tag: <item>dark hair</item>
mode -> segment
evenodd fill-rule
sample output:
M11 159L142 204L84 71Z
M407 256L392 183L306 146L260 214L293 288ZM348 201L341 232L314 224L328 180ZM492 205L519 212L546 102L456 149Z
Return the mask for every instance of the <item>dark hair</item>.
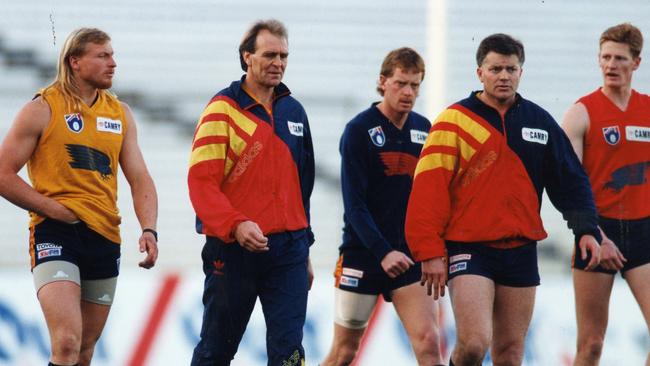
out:
M396 68L398 67L405 71L411 71L416 73L421 72L423 80L425 72L425 65L421 56L414 50L408 47L403 47L390 51L384 59L379 74L387 78L392 76ZM377 90L382 97L384 95L384 91L377 85Z
M263 30L267 30L272 34L285 39L288 40L288 33L283 23L275 19L269 19L267 20L258 20L246 31L239 47L239 54L240 64L243 71L247 71L247 65L243 56L244 52L254 53L256 50L256 42L258 34Z
M627 44L633 57L636 58L640 55L643 45L643 37L641 31L636 27L629 23L623 23L609 28L602 33L599 44L601 47L604 42L610 41Z
M494 52L499 54L508 56L511 55L517 55L520 65L523 65L525 59L524 46L519 40L515 39L509 35L501 33L497 33L489 36L482 40L477 50L476 57L477 65L480 67L489 52Z

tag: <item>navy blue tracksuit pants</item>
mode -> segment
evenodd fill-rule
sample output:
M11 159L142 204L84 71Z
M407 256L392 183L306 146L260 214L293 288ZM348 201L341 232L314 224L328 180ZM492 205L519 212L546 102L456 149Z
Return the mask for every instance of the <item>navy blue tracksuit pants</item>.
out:
M216 366L229 365L238 348L258 296L262 306L267 330L266 341L269 366L284 365L300 365L304 357L304 350L302 346L303 326L305 321L308 287L307 262L309 252L308 237L305 230L268 235L270 251L263 253L251 253L237 243L225 244L215 237L208 237L202 252L203 267L205 278L203 298L204 310L200 340L194 351L191 366Z

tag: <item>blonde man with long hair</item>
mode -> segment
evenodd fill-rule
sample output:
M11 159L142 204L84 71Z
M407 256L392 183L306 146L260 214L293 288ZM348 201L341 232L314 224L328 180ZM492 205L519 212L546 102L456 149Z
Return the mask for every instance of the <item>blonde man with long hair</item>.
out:
M0 148L0 195L16 205L28 211L31 218L29 246L34 283L51 338L51 357L49 365L89 365L97 342L105 325L114 296L120 261L120 218L117 207L117 173L119 165L130 185L135 211L143 231L139 239L140 251L148 253L139 266L149 269L157 261L157 193L138 146L136 126L130 108L109 92L116 67L110 37L100 29L82 28L71 33L65 43L60 55L56 80L41 91L21 109ZM26 163L31 186L16 174Z

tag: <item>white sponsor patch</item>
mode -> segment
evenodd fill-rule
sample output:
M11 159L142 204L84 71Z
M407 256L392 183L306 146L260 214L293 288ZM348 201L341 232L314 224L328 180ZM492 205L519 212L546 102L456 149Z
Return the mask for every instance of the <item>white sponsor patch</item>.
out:
M345 276L341 276L340 280L340 284L350 287L358 287L358 282L360 281L356 278L353 278Z
M467 262L461 262L459 263L453 264L449 266L449 274L450 274L467 269Z
M111 302L112 300L109 294L104 294L104 295L96 300L106 302Z
M411 136L411 140L413 143L424 144L428 136L428 133L426 132L421 131L417 130L411 130L410 132Z
M625 126L626 135L626 139L629 141L646 142L650 142L650 127L632 126Z
M464 260L470 260L472 255L470 254L457 254L459 255L455 255L449 258L449 264Z
M108 132L118 134L122 134L122 122L119 120L115 120L103 117L97 117L97 131L104 132Z
M522 138L526 141L538 143L546 145L548 141L548 132L544 130L538 129L528 128L524 127L522 130Z
M41 259L52 256L60 256L61 254L61 248L55 248L51 249L47 249L39 251L38 252L38 259Z
M293 135L302 137L304 133L304 128L303 123L287 121L289 132Z
M52 243L40 243L35 245L36 250L39 251L49 249L57 248L59 249L63 247Z
M362 278L363 276L363 271L351 268L344 268L346 267L342 268L342 274L348 276L356 277L358 278Z
M56 274L51 277L53 278L69 278L69 275L61 270L58 270Z

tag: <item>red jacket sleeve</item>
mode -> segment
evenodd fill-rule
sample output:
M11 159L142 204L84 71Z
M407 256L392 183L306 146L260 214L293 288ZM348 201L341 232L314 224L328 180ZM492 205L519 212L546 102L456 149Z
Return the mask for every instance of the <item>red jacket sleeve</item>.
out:
M188 177L188 183L190 199L198 218L201 222L201 230L203 234L216 237L226 242L234 242L233 232L237 224L249 219L233 207L227 196L222 192L222 182L234 164L234 156L230 150L231 133L235 133L229 125L230 117L221 113L215 113L214 101L207 106L199 120L193 140Z
M416 169L411 193L407 210L405 228L406 239L410 250L416 262L446 255L444 239L444 233L450 218L451 202L450 187L458 169L460 156L458 138L457 127L444 121L446 113L442 113L431 129L420 156Z

